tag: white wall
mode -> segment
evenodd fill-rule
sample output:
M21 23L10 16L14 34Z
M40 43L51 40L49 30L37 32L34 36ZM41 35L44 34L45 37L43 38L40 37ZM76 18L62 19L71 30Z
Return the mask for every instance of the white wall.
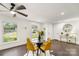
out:
M43 28L47 29L45 31L46 35L45 33L45 39L46 41L49 36L52 40L53 38L53 28L52 24L45 24L44 23Z
M46 31L46 35L47 33L46 38L47 36L52 37L52 25L50 24L41 23L35 22L27 21L27 19L23 18L18 16L14 18L11 16L5 14L5 13L2 15L0 15L0 50L13 47L16 46L21 45L26 43L26 38L30 36L31 36L32 33L30 32L32 31L31 26L35 24L36 25L40 28L37 29L41 30L43 27L43 26L47 28ZM3 21L7 21L16 23L17 25L17 41L12 42L10 43L11 42L5 43L2 42L3 38L2 36L3 34L3 27L2 23ZM45 38L45 40L46 40L46 39Z
M76 43L79 44L79 17L75 18L74 18L63 20L55 24L54 25L54 39L56 39L60 40L60 35L59 37L60 34L63 30L62 29L65 23L66 24L71 24L73 27L72 32L75 33L76 33L77 39ZM64 41L65 41L65 40L64 39Z
M9 17L11 18L4 17L0 17L0 47L1 45L0 50L3 49L15 46L23 44L27 41L24 40L26 40L26 36L28 35L26 35L27 31L27 29L26 31L24 27L27 26L27 22L21 18L13 18ZM18 27L17 28L17 41L14 41L13 43L7 42L9 43L4 43L2 42L3 38L2 36L3 34L3 26L2 22L4 22L5 21L12 22L16 23Z
M31 36L31 28L32 24L34 24L38 26L39 27L40 27L40 23L33 22L27 21L28 20L18 16L14 18L11 16L8 17L6 14L5 18L3 15L2 18L0 14L0 50L12 47L24 44L26 43L26 38L29 36ZM3 26L2 22L5 22L3 21L13 22L17 24L17 41L12 42L10 43L11 42L5 43L3 43L3 36L2 38L3 34Z

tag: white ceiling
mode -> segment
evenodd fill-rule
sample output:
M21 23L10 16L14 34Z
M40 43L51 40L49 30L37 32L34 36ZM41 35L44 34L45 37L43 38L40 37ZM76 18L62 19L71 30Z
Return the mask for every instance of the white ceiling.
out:
M22 11L23 13L27 13L28 15L28 20L36 21L41 22L48 22L52 23L62 20L69 19L67 18L79 17L79 4L77 3L73 4L75 3L29 3L25 4L22 5L25 5L27 9L25 10L27 11ZM5 8L1 7L0 6L0 10L5 10ZM64 12L64 15L63 16L59 14L62 12ZM10 4L6 4L6 6L10 7ZM21 4L17 4L15 5L19 5ZM21 18L21 15L20 16ZM23 17L23 16L22 15L22 17ZM26 20L26 17L25 18Z
M41 22L44 18L45 21L53 23L54 22L66 19L68 18L77 17L79 16L79 4L74 4L62 3L64 4L60 3L42 3L44 4L40 3L39 4L37 3L35 4L31 3L33 4L28 4L29 13L29 17L36 18L36 17L41 18ZM64 12L64 15L62 16L59 14L62 12ZM42 20L42 18L43 18L43 19Z

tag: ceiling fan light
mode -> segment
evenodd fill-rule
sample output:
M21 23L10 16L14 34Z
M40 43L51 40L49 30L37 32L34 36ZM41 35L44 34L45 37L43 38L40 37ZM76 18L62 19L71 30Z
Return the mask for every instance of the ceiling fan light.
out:
M10 13L14 15L15 14L17 13L13 11L10 11Z

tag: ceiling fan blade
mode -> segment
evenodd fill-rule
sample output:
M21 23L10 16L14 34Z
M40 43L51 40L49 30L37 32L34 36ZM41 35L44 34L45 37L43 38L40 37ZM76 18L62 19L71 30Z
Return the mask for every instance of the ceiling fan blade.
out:
M14 9L15 5L14 3L11 3L11 6L10 11Z
M6 6L1 3L0 4L2 6L10 11L12 10L13 7L14 9L14 7L13 5L11 9L7 8ZM16 12L26 17L29 16L21 12L15 10L15 12ZM23 9L21 8L25 9L25 7L22 7L18 9Z
M0 5L9 10L10 9L5 6L5 4L4 6L1 2Z
M25 14L18 11L15 11L18 13L26 17L29 16Z
M17 7L16 10L21 10L26 9L24 5L21 5Z

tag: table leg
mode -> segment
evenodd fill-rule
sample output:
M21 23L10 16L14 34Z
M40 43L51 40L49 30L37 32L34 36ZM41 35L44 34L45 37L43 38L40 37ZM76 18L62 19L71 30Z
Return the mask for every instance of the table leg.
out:
M37 56L39 56L39 49L37 49Z

